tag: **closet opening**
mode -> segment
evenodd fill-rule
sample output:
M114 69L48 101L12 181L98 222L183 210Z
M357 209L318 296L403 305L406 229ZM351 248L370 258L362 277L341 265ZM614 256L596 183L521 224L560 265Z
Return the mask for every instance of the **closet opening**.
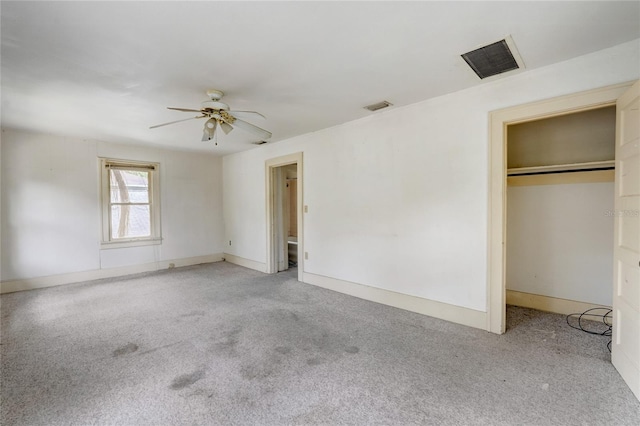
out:
M640 316L637 299L639 278L640 241L638 237L640 197L640 133L640 81L634 81L494 111L490 115L490 155L489 244L488 267L489 283L487 295L487 330L499 334L505 333L506 324L507 273L511 274L506 266L509 251L508 220L508 199L514 197L513 192L507 197L508 192L514 187L514 178L545 179L549 176L590 176L589 180L579 178L579 185L594 183L607 185L611 183L606 176L608 166L603 166L603 170L592 170L591 164L588 171L583 167L574 173L538 173L528 176L516 176L513 169L521 169L527 167L547 167L570 166L574 163L563 160L551 164L508 166L508 132L516 129L516 125L610 107L615 108L616 115L615 132L614 210L600 207L598 214L613 222L613 277L610 288L613 307L611 353L611 362L636 396L640 395L638 341L640 326ZM603 157L583 159L583 163L609 161ZM581 268L587 267L594 259L582 257ZM558 233L534 239L554 238L561 243ZM535 216L527 224L533 224L541 220L541 216ZM585 201L580 197L572 196L576 203ZM584 148L587 153L594 153L591 149ZM546 185L528 185L534 188ZM553 182L546 182L549 186L554 187ZM561 299L549 296L549 300ZM553 288L548 282L546 288ZM570 184L563 182L560 187Z
M507 182L506 187L506 271L505 276L506 304L563 314L582 313L591 309L594 316L585 318L595 320L597 315L605 315L612 305L614 230L614 206L616 106L607 106L520 123L508 125L506 131Z

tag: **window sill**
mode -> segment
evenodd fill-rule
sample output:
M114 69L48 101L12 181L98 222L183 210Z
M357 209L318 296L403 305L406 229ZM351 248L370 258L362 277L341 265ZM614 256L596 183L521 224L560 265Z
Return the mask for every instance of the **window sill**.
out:
M122 248L144 246L155 245L159 245L163 242L161 238L157 238L155 239L143 239L137 240L117 241L101 242L101 249L113 249Z

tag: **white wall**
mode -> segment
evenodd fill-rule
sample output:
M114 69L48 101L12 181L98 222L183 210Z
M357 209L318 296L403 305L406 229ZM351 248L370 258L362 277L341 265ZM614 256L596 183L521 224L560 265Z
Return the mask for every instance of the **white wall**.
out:
M488 113L493 110L637 79L640 74L640 39L605 50L547 67L501 79L466 90L408 106L374 114L367 118L229 156L224 158L224 212L226 240L233 240L232 246L224 246L227 253L259 263L266 263L265 160L299 151L304 152L303 201L310 211L304 215L304 250L310 254L304 265L304 272L379 288L483 312L487 307L488 133Z
M221 159L212 155L124 145L4 129L2 133L2 176L1 183L2 263L1 278L3 282L122 267L220 254L223 250L222 193L222 174ZM101 216L99 189L98 157L103 157L160 162L160 170L162 245L100 250Z
M2 261L3 257L2 252L3 231L3 213L2 215L3 208L2 199L3 199L1 190L2 186L2 132L0 128L0 280L1 282L2 265Z
M614 182L524 186L509 187L507 199L507 264L506 287L510 290L607 306L612 306L613 258L613 217L608 213L614 210Z

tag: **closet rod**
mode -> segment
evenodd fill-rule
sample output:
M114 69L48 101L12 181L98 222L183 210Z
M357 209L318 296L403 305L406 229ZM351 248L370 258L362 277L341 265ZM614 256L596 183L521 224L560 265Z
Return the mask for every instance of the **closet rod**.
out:
M602 170L613 170L615 166L615 160L607 160L609 161L604 161L564 164L558 165L511 168L507 170L507 176L530 175L578 172Z

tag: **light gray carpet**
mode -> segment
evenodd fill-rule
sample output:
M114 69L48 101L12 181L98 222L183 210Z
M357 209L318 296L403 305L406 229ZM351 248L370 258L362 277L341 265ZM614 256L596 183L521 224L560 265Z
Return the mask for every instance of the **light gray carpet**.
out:
M377 304L296 282L295 271L269 276L222 262L129 277L2 295L1 300L2 407L0 421L1 425L107 425L286 424L581 425L640 425L640 405L610 363L605 339L568 328L562 316L509 307L510 329L503 337Z

